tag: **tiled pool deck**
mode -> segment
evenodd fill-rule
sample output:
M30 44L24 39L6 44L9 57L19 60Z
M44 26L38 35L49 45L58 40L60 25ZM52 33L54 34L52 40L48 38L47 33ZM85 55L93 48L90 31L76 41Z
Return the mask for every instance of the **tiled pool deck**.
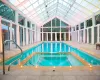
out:
M37 70L32 70L28 69L30 70L16 70L7 72L6 75L4 75L0 74L0 80L100 80L100 71L97 70L93 71L78 70L71 70L67 71L69 70L65 71L67 70L63 71L54 71L56 72L50 71L45 71L41 70L43 71Z
M100 50L96 50L96 45L88 44L75 42L69 41L64 42L72 46L84 51L97 57L100 58Z

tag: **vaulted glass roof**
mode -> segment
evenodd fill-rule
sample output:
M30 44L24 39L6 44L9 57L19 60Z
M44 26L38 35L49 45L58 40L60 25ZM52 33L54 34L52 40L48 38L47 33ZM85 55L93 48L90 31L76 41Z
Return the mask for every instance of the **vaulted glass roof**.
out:
M71 25L71 24L75 25L86 18L90 16L94 13L100 10L100 0L7 0L10 2L15 6L21 11L25 14L31 19L34 19L32 20L39 24L45 23L47 20L53 17L59 16L60 17L65 20L66 20L67 23Z

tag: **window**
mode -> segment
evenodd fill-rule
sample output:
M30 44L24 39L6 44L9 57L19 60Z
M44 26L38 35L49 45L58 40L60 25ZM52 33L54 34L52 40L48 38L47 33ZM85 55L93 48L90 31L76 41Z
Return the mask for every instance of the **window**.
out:
M96 25L99 24L100 24L100 14L99 14L95 16L96 21Z
M92 25L92 18L86 21L87 27L91 27Z
M84 29L84 22L80 24L80 29Z

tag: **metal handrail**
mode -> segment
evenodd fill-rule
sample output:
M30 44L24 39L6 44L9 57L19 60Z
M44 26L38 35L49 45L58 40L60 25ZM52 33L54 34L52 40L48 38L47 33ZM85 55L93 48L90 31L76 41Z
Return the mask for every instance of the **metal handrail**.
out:
M9 72L10 70L11 63L12 65L15 61L20 60L20 59L22 56L22 52L23 52L21 48L15 41L11 40L5 40L3 44L5 46L6 43L8 42L12 42L20 49L21 53L20 57L9 64L8 69Z

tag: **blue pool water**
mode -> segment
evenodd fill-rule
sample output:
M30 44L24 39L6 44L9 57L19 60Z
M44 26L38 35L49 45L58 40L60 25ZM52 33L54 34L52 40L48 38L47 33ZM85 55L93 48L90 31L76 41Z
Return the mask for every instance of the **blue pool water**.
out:
M89 54L78 49L68 45L62 42L44 42L34 47L29 49L29 50L24 51L22 57L21 56L20 61L22 61L26 58L31 54L34 52L41 52L43 53L44 51L44 54L39 54L39 53L35 55L27 62L26 62L24 66L33 66L37 65L42 66L83 66L83 64L72 55L70 54L59 54L59 52L63 52L61 53L68 52L73 52L78 55L92 65L96 65L94 66L100 65L100 59L97 58L91 55L89 55ZM20 57L20 54L18 55L14 57L13 57L5 62L6 65L8 65L14 60L15 60ZM18 63L18 61L17 61L13 63L13 65L17 65Z

